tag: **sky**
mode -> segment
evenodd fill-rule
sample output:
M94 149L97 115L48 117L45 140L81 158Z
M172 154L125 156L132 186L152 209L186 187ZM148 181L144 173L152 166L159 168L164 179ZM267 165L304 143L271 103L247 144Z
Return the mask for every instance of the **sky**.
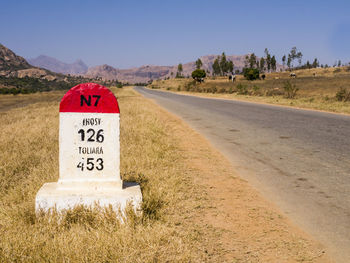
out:
M172 65L193 61L204 55L225 53L238 55L253 53L262 57L265 48L268 48L271 54L276 55L278 61L295 46L303 53L303 62L310 61L317 57L322 64L333 65L336 60L340 60L344 63L350 62L350 1L340 0L327 1L317 0L270 1L186 0L171 1L165 0L137 0L122 1L102 0L98 1L82 0L59 1L53 0L0 0L0 42L12 50L17 54L26 58L33 58L42 54L56 58L67 63L71 63L80 58L89 66L107 64L119 68L137 67L143 65Z

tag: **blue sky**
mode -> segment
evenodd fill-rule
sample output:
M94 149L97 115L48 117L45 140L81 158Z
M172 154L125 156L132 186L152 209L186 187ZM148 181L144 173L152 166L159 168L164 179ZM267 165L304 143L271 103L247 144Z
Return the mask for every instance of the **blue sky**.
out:
M192 61L203 55L220 53L224 51L228 54L244 54L254 52L260 57L266 47L280 60L283 55L289 52L291 47L296 46L304 55L303 61L312 60L316 57L324 64L332 64L339 59L343 62L350 62L350 1L295 0L291 1L230 1L220 0L212 1L206 0L166 1L147 0L141 1L110 1L104 0L96 1L60 0L30 1L0 0L0 42L21 56L29 58L44 54L69 63L79 58L90 66L107 64L120 68L126 68L148 64L161 65L170 65Z

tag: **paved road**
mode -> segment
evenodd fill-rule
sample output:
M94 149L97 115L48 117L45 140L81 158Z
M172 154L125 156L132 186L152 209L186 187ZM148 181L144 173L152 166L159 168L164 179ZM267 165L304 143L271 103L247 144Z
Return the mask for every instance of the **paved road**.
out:
M265 197L279 206L292 220L327 246L329 250L339 262L350 262L350 116L311 111L268 105L229 100L201 98L153 90L137 87L136 90L146 97L153 99L160 105L179 116L208 139L215 146L226 155L241 176L260 191Z

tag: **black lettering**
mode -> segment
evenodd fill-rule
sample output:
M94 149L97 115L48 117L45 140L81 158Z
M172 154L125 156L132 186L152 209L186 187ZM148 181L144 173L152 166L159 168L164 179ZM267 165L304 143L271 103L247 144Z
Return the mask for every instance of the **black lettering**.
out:
M92 142L96 141L95 140L94 137L95 133L95 130L91 129L89 129L88 128L87 133L91 133L91 135L88 139L87 141Z
M85 95L81 95L80 99L81 98L80 104L81 108L84 104L84 100L87 106L91 106L91 98L90 94L87 100L84 96Z
M101 97L100 95L93 95L94 99L95 97L96 99L94 106L96 107Z
M77 132L81 135L81 141L84 141L85 137L85 133L83 129L81 129Z

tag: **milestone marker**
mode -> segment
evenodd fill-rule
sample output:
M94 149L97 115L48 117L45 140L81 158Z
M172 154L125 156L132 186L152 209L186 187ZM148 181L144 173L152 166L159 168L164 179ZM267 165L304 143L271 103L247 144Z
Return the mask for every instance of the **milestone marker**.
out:
M62 99L60 105L59 152L59 179L57 183L45 183L36 195L36 211L42 210L46 211L55 207L58 211L73 208L78 205L93 206L97 204L101 206L107 206L112 205L113 209L118 210L119 208L123 211L129 201L135 210L139 210L142 199L140 186L135 183L123 183L120 172L119 106L116 98L110 90L100 85L93 83L84 83L74 87L67 92Z

